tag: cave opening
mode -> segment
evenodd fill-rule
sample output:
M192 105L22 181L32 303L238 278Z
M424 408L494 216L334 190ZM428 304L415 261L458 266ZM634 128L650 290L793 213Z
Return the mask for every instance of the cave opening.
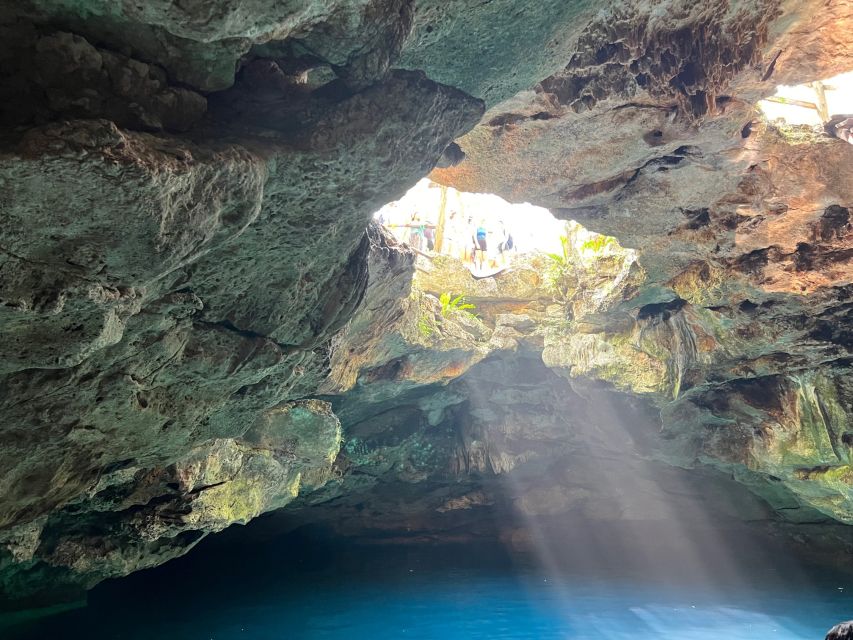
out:
M779 85L774 94L759 101L758 106L764 119L784 136L793 141L800 140L806 141L818 139L825 134L853 144L853 70L828 78L795 85Z
M424 257L445 256L464 262L475 277L490 277L510 268L514 258L539 253L553 254L562 252L561 238L568 235L566 224L556 219L547 209L526 203L513 204L493 194L467 193L423 178L400 199L389 203L376 212L372 218L391 232L397 240L406 244Z
M853 70L829 78L821 79L797 85L779 85L773 95L759 101L758 106L768 120L788 125L798 125L821 126L830 121L831 117L845 114L849 117L853 108Z

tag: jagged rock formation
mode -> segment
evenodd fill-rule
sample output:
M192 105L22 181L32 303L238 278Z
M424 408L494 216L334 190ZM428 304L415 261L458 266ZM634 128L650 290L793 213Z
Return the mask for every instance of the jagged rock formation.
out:
M300 497L289 509L267 519L266 530L279 532L306 523L322 523L339 534L401 541L463 539L496 534L519 544L530 534L515 525L519 516L547 521L646 522L670 520L698 525L711 518L771 521L770 507L731 488L723 474L679 471L653 402L594 382L605 356L587 343L589 320L612 311L632 295L631 280L639 277L635 252L621 248L615 240L593 236L587 247L567 256L565 264L537 255L497 278L476 281L460 262L446 256L427 261L393 245L376 252L370 263L371 282L392 286L370 285L350 325L336 339L332 359L331 401L347 432L335 464L339 473L319 490ZM625 341L625 357L612 357L607 367L628 382L667 377ZM464 294L476 313L439 307L437 297L449 291ZM555 342L578 339L578 345L569 352L558 351ZM807 509L789 519L815 518L814 511ZM583 377L572 376L571 367L583 367ZM704 510L695 509L700 494Z
M184 552L206 534L290 503L293 521L330 518L341 531L365 530L365 504L378 514L371 526L388 532L476 529L485 507L548 516L580 509L586 516L617 519L667 511L664 504L621 500L615 488L652 474L636 460L596 468L588 451L633 450L683 468L709 464L750 487L788 520L853 522L848 424L853 402L850 386L851 145L817 136L795 139L758 119L751 104L779 82L799 83L853 68L850 4L759 0L700 3L672 0L627 3L392 0L201 3L30 0L0 3L0 223L0 582L5 597L68 598L99 580L154 565ZM453 264L438 262L411 282L414 256L366 225L372 212L430 171L442 183L540 204L619 240L569 259L549 282L554 265L534 262L498 283L463 281ZM435 297L459 285L478 307L479 318L442 309ZM512 477L518 497L508 505L492 481ZM659 472L705 479L706 470ZM756 502L740 511L771 516Z
M797 84L851 69L853 53L849 36L839 33L851 19L848 3L830 3L819 10L810 4L733 6L728 3L684 4L663 13L651 7L626 7L590 24L565 69L488 112L479 126L458 141L465 161L434 172L432 178L464 190L493 192L513 200L536 202L638 250L643 275L623 303L546 343L545 362L570 377L585 376L609 381L617 388L648 397L661 408L664 433L672 442L667 458L685 466L707 463L730 472L791 516L801 506L850 523L849 465L850 362L851 228L848 214L853 192L844 177L853 165L853 146L809 131L797 135L761 120L752 104L779 82Z
M85 17L27 22L23 7L6 7L4 29L19 36L8 40L10 86L35 97L5 111L2 163L3 206L2 331L2 522L6 594L27 594L18 572L40 562L59 576L43 582L77 581L84 584L156 563L186 549L199 536L283 503L276 492L246 482L245 474L258 475L258 456L246 458L241 439L270 420L264 417L316 392L325 374L328 341L347 321L366 287L364 263L369 246L362 233L372 211L426 173L452 139L474 125L483 110L479 101L414 72L388 71L357 89L334 79L316 85L281 82L281 68L274 61L260 71L250 66L231 90L200 96L204 83L189 89L170 84L180 71L156 66L105 47L115 35L95 18L81 35L55 29L72 27ZM190 459L221 458L222 470L198 473L223 488L200 492L207 480L175 480ZM270 462L265 472L285 483L281 495L290 496L298 484L291 466ZM122 485L140 477L143 501L133 486L112 487L116 473ZM223 505L185 508L185 503L217 500ZM91 527L84 513L110 514ZM323 429L316 445L330 451ZM69 512L79 528L61 524ZM162 130L190 129L178 137ZM128 520L151 519L139 527Z

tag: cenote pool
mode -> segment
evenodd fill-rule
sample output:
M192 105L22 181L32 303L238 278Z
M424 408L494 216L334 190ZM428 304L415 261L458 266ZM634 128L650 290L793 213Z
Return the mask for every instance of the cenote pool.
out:
M688 561L674 548L671 561L656 552L637 562L630 544L602 554L602 549L570 548L561 556L558 544L550 546L548 564L532 551L516 553L494 544L390 546L382 545L324 545L286 540L260 543L241 554L205 547L160 568L102 584L91 593L88 606L4 631L5 638L245 640L410 638L415 639L592 639L752 640L771 637L780 640L822 639L828 627L853 615L853 579L825 568L808 570L779 550L731 539L733 561L710 557Z

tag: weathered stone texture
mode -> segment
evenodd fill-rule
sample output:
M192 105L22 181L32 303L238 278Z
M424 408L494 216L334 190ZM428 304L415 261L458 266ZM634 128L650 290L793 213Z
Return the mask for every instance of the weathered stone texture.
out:
M751 103L773 92L776 82L797 84L849 70L850 33L843 34L848 8L840 3L733 4L729 3L665 4L608 8L589 25L567 67L528 91L491 109L478 127L457 142L465 156L459 164L433 171L434 180L468 191L496 192L514 201L530 201L609 235L636 251L644 276L603 314L569 314L573 322L545 335L544 361L573 381L588 377L604 380L621 390L647 397L662 409L665 445L659 457L684 466L711 465L730 473L792 519L831 517L849 523L848 443L843 434L849 421L849 391L841 381L850 367L849 318L851 274L850 181L843 177L853 165L853 147L812 130L779 128L763 120Z
M350 80L329 90L321 86L259 88L246 79L226 95L211 96L212 108L197 94L199 108L179 126L159 116L181 117L182 105L159 101L159 91L173 91L166 74L129 56L94 47L80 35L52 31L28 43L38 54L16 71L34 92L51 89L31 114L11 113L0 159L3 197L0 290L2 302L2 466L0 518L10 558L26 558L25 566L9 565L4 571L6 592L21 595L67 583L69 589L157 563L183 552L204 535L287 503L301 488L314 488L326 481L336 448L323 443L325 463L305 466L304 472L239 440L246 433L263 443L279 428L268 412L316 392L328 368L328 341L349 319L368 285L366 263L372 244L363 232L373 210L399 194L430 169L452 139L473 126L483 111L480 101L414 72L382 70L355 90ZM323 438L285 420L279 439ZM193 128L179 137L163 130ZM313 454L297 448L296 454L307 461Z

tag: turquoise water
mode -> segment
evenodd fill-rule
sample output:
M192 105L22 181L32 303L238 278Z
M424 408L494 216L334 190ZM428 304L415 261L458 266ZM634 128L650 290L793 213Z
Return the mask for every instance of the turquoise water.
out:
M803 571L799 565L765 554L716 577L685 567L678 558L666 569L655 559L655 568L625 561L616 554L605 562L576 562L572 557L558 568L546 569L534 554L512 554L488 545L427 546L414 548L360 547L294 547L290 544L267 543L246 549L203 551L154 570L102 585L93 592L88 606L5 634L9 638L245 640L492 639L568 639L777 640L820 640L831 625L853 616L853 582L846 576Z

